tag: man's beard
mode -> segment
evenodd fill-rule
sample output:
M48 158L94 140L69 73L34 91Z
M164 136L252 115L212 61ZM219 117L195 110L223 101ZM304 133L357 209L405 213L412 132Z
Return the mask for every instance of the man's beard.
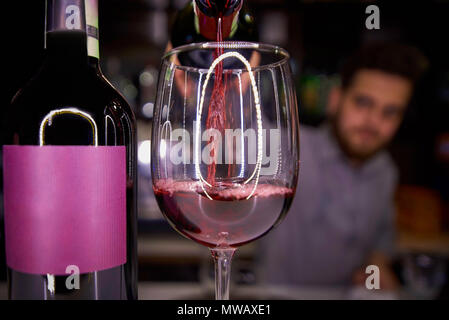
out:
M365 162L373 157L387 146L387 144L381 144L377 147L373 148L370 150L358 150L353 146L350 143L346 137L342 134L338 125L338 119L339 115L337 114L333 116L330 120L331 128L332 133L336 140L339 146L345 155L351 160L353 160L358 163L362 163Z

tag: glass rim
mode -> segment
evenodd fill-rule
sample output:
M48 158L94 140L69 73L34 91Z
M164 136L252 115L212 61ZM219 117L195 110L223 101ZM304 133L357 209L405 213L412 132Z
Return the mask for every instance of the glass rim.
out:
M260 52L270 52L281 57L279 60L271 63L267 63L259 66L251 67L251 71L258 71L275 68L287 63L290 58L290 55L287 50L279 46L263 43L243 41L224 41L222 42L207 42L195 43L183 45L173 48L164 54L162 58L162 63L175 66L174 68L185 71L189 71L205 73L208 71L208 68L204 68L185 66L168 61L169 58L179 53L190 51L197 49L213 49L219 47L226 49L230 49L234 48L239 49L253 49ZM245 68L230 68L225 70L228 72L244 72L249 71Z

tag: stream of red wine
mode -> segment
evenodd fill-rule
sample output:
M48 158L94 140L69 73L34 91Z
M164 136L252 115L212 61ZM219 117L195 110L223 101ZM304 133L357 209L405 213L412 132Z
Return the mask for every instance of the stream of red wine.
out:
M224 135L225 129L229 128L229 122L232 121L231 115L227 118L226 99L225 95L227 86L227 74L224 74L223 65L222 61L217 64L215 71L215 80L209 104L207 120L206 121L206 129L214 129L220 131L222 138ZM207 167L207 176L206 181L213 186L215 185L216 169L215 154L217 151L220 141L217 141L215 136L210 138L211 150L210 155L213 160ZM219 44L215 50L214 60L223 54L223 48L220 44L223 42L222 33L221 17L220 16L216 18L217 28L217 43ZM228 176L232 173L228 170Z

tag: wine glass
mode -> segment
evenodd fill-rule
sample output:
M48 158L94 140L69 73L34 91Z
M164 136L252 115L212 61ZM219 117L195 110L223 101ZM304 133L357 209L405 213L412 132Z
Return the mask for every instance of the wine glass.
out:
M264 235L280 222L289 209L296 189L299 166L299 127L296 97L289 65L289 54L283 49L272 45L244 42L212 42L187 45L173 49L163 57L159 78L157 96L154 112L152 134L152 175L153 189L159 206L171 226L184 236L210 248L215 264L215 293L218 300L229 300L229 284L231 260L237 248Z

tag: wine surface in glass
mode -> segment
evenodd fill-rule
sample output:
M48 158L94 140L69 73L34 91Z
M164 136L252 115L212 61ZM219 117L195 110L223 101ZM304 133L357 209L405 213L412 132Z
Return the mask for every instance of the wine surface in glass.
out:
M207 192L213 200L209 199L198 181L177 181L170 179L160 179L155 182L153 187L157 200L162 211L172 226L182 234L204 245L212 248L219 247L237 247L261 237L277 224L286 213L292 201L294 190L280 185L275 182L269 184L263 183L258 184L253 195L247 199L253 190L254 184L230 183L217 181L213 188L207 188Z

